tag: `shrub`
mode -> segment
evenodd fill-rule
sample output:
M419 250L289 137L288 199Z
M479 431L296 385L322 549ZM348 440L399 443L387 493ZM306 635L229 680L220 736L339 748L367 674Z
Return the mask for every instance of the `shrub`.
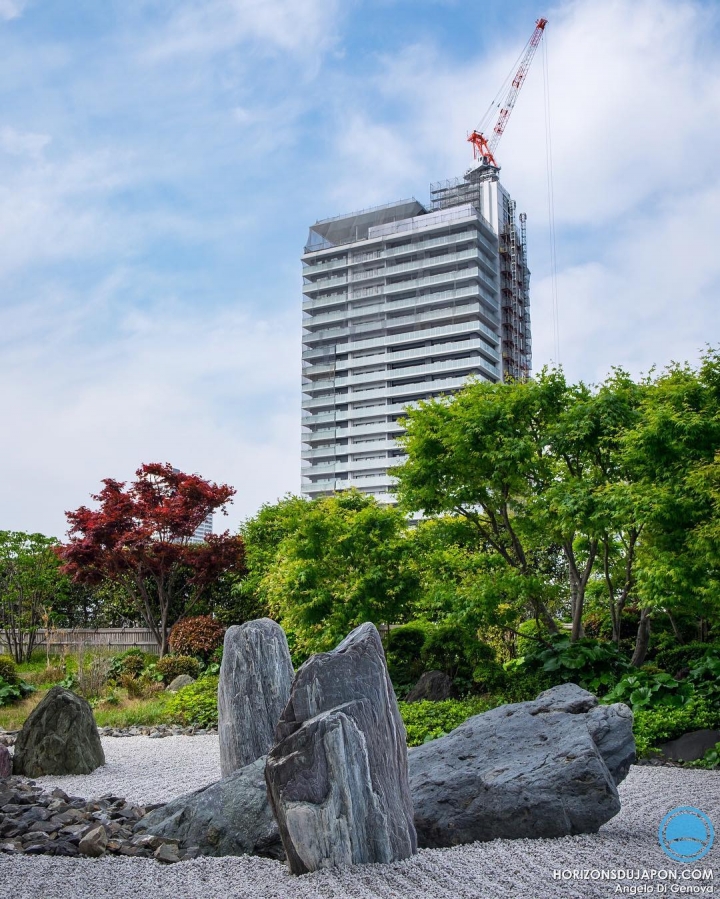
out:
M133 677L139 677L149 662L155 660L155 657L136 648L132 648L117 656L112 659L108 675L108 680L118 682L126 675Z
M671 740L691 731L703 729L712 729L720 727L720 708L712 705L700 697L694 697L684 706L677 708L640 709L634 713L634 732L638 756L645 756L661 743Z
M697 693L710 702L720 704L720 651L715 651L707 654L695 664L689 672L688 679Z
M553 685L572 682L594 693L601 695L615 685L628 668L628 661L613 644L600 642L592 638L583 638L573 643L568 635L560 634L548 638L549 646L538 644L538 648L525 656L520 668L529 671L541 670L550 676Z
M164 683L169 683L178 676L183 674L188 675L194 678L198 677L200 670L200 665L197 659L192 656L186 655L168 655L163 658L158 660L155 667L159 675L161 676Z
M617 684L605 697L603 701L608 703L624 702L631 706L634 711L642 708L679 707L687 703L694 691L689 683L680 683L668 673L661 671L653 671L646 668L626 673Z
M399 708L406 728L408 746L416 746L445 735L471 717L492 708L492 704L480 698L467 699L469 700L422 701L410 703L399 702Z
M164 690L163 684L147 676L137 678L130 674L126 674L121 677L119 682L122 687L126 689L129 698L134 699L143 699L148 698Z
M22 693L19 685L15 683L9 683L2 677L0 677L0 707L4 705L9 705L22 698Z
M427 625L423 623L412 622L390 630L385 639L386 647L386 659L389 673L392 683L399 695L403 695L414 686L424 669L421 653L425 642Z
M226 628L209 615L204 615L182 619L174 625L170 632L169 643L172 652L182 655L192 655L205 661L218 647L222 646Z
M2 678L7 685L16 685L19 683L20 679L17 673L16 664L10 655L0 655L0 678Z
M710 643L692 642L678 647L677 643L671 648L660 651L656 654L655 662L662 669L674 675L693 667L709 654L720 655L720 644Z
M218 725L217 697L218 681L218 676L206 676L192 684L181 689L170 698L166 705L166 717L170 721L185 725L197 724L206 727Z
M511 663L505 666L507 674L502 691L502 703L516 703L534 700L541 693L555 685L556 681L547 673L542 670L531 671L523 669L522 662L519 666Z

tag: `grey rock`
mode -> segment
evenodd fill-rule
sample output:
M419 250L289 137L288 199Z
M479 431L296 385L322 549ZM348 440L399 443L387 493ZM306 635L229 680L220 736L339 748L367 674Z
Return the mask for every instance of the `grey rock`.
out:
M720 743L720 730L704 729L687 733L676 739L662 744L659 748L661 754L664 758L676 761L695 761L701 759L709 749L713 749L717 743Z
M567 684L542 693L535 701L503 706L472 718L446 736L410 751L409 758L410 783L415 807L415 820L420 846L434 848L499 838L547 838L595 832L621 809L616 784L625 776L634 752L631 711L622 705L598 709L596 697L575 685Z
M181 674L174 678L171 683L167 686L166 691L169 692L176 692L182 688L190 685L195 682L195 679L189 675L185 674Z
M180 857L177 846L165 843L158 847L154 854L154 858L160 862L169 863L180 862Z
M224 777L266 755L274 741L274 729L287 702L293 677L293 669L286 638L282 628L274 621L264 618L229 628L226 633L219 682L218 695L219 735L221 772Z
M91 857L98 857L104 854L107 846L107 835L103 826L99 825L91 830L82 837L79 844L79 851L84 855Z
M408 858L416 851L417 845L407 774L407 753L405 732L387 670L379 634L373 624L365 624L356 629L333 651L311 657L297 672L289 700L276 729L277 743L269 753L265 772L270 802L275 814L291 872L299 874L329 866L392 861Z
M27 719L17 739L13 764L14 773L34 777L46 775L87 774L106 762L92 711L87 701L68 690L58 686L51 689Z
M409 703L423 700L436 701L442 701L452 698L454 694L453 681L448 675L440 671L430 671L422 674L418 681L406 697L405 701Z
M135 830L177 841L185 852L196 846L200 854L210 856L236 856L250 854L284 860L284 854L277 826L268 801L264 774L265 756L209 786L178 798L143 817L135 826Z
M633 714L629 707L621 703L610 705L599 705L588 712L586 718L588 730L612 776L616 785L625 779L631 766L636 760L635 742L632 731L633 725Z
M2 779L10 777L12 773L12 758L8 750L5 745L0 744L0 779Z

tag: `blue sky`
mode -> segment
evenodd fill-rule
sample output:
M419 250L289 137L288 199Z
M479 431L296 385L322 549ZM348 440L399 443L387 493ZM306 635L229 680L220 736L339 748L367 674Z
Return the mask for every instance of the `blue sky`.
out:
M164 461L238 488L228 526L299 485L300 256L309 225L319 218L410 196L426 201L430 182L462 174L472 158L466 139L508 73L539 15L546 15L557 232L560 360L571 377L598 382L617 364L638 372L675 360L694 360L705 343L720 343L717 304L720 283L720 73L718 5L687 0L579 0L542 7L523 2L460 0L86 0L0 0L0 388L2 395L0 527L64 535L64 511L85 503L104 477L128 478L142 461ZM535 366L556 361L552 329L541 52L537 57L498 152L504 182L528 217Z

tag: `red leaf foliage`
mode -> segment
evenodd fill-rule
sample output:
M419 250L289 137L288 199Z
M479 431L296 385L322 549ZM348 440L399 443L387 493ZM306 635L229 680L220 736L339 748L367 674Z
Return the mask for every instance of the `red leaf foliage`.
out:
M244 546L242 538L228 534L211 535L201 543L190 542L194 532L209 514L220 511L223 515L236 490L228 485L217 485L197 476L178 471L168 463L143 464L136 472L136 480L129 485L109 478L102 481L104 489L92 497L100 506L94 510L84 506L67 514L69 543L56 548L65 572L77 582L96 584L107 578L129 584L149 627L158 628L164 652L167 634L167 612L179 582L178 573L182 570L186 576L183 582L193 590L193 603L201 591L220 575L228 571L244 573ZM146 587L151 580L156 588L152 596Z

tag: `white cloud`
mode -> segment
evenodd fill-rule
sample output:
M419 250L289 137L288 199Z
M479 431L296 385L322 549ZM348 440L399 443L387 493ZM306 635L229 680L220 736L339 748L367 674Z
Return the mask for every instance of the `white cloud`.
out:
M717 296L720 180L716 162L720 155L720 63L711 36L720 19L717 10L690 0L571 0L550 11L547 29L559 274L561 357L571 377L599 378L615 364L626 364L636 371L679 358L695 358L706 341L720 342L717 316L712 313L711 295ZM372 81L372 93L353 104L352 128L338 133L332 190L350 208L363 206L377 184L383 185L385 201L403 193L386 185L400 182L409 193L432 181L461 174L473 162L466 135L475 126L516 59L526 33L511 35L489 57L460 64L426 44L385 59ZM535 360L538 367L554 357L550 295L542 52L541 46L496 154L502 166L502 181L528 215Z
M274 54L288 52L302 56L311 56L333 44L336 17L339 7L337 0L192 0L183 4L170 18L166 27L151 44L148 54L151 58L160 59L178 55L218 53L246 42L252 42L260 51Z
M0 130L0 148L11 155L20 156L26 156L36 160L41 157L44 149L50 142L50 135L27 132L19 132L10 127L5 127Z
M20 17L26 5L26 0L0 0L0 19L7 20L12 20Z
M89 325L103 326L108 302L116 303L127 276L117 272L90 302L80 303L67 295L54 306L42 304L44 319L38 322L37 309L4 310L0 316L0 333L13 332L13 353L0 355L0 394L5 420L13 425L2 436L4 463L3 519L9 527L35 530L41 520L45 529L61 537L65 531L64 511L88 502L104 477L129 478L142 461L167 461L213 480L231 483L239 491L229 517L215 524L233 528L262 503L299 486L299 395L297 388L300 365L295 315L257 321L237 311L208 317L200 310L191 311L172 301L119 314L116 326L93 343L85 334Z

